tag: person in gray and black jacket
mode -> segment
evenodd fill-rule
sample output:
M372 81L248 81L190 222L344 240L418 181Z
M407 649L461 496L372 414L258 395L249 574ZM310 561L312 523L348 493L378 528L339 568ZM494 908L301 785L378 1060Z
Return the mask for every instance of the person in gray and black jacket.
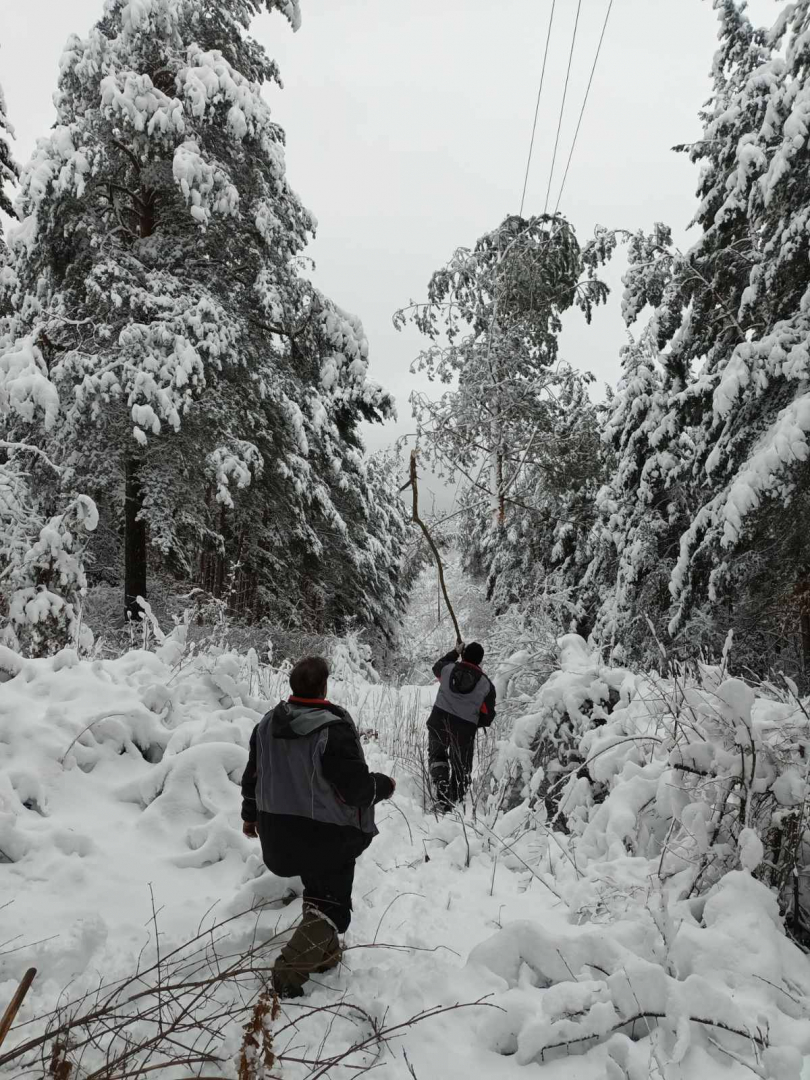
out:
M495 717L496 688L480 667L484 654L483 648L477 641L460 648L454 649L437 661L432 670L441 685L428 721L428 751L430 775L436 798L435 808L445 813L464 798L470 782L477 729L490 725Z
M273 984L279 995L297 997L310 973L326 971L338 964L341 956L338 935L348 928L351 917L351 897L356 859L368 846L376 833L373 805L393 795L395 782L391 777L368 770L355 724L347 711L327 701L328 664L318 656L301 659L290 673L291 697L263 717L251 735L249 761L242 779L242 813L244 834L260 838L264 862L273 873L283 877L300 876L304 887L304 920L273 966Z

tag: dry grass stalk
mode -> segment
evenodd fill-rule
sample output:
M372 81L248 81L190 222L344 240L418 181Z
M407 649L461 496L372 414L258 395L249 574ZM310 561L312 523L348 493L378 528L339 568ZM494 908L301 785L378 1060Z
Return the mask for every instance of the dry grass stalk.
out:
M238 1063L238 1080L267 1080L276 1061L272 1026L277 1019L280 1011L279 1001L276 994L266 989L259 996L250 1019L244 1028L244 1036Z
M74 1067L68 1057L68 1053L70 1049L70 1042L65 1038L56 1038L53 1043L48 1070L49 1080L70 1080Z
M348 1068L355 1077L373 1068L385 1048L417 1024L451 1010L493 1006L484 1000L428 1009L401 1022L386 1025L341 996L333 1003L310 1005L305 999L282 1011L277 999L266 987L273 959L284 935L278 932L261 941L255 930L248 942L233 947L231 924L245 916L258 917L260 909L255 908L202 929L174 949L155 951L154 963L140 963L129 977L99 984L90 991L62 1001L55 1011L34 1017L19 1026L32 1034L0 1053L0 1068L15 1065L18 1071L57 1080L139 1080L148 1075L223 1077L236 1065L239 1080L270 1080L287 1066L304 1069L302 1080L314 1080ZM338 1018L359 1026L361 1033L347 1044L328 1044L333 1025ZM234 1061L230 1049L235 1026L242 1029L241 1051ZM301 1031L311 1031L311 1038L301 1045ZM404 948L377 943L376 948Z

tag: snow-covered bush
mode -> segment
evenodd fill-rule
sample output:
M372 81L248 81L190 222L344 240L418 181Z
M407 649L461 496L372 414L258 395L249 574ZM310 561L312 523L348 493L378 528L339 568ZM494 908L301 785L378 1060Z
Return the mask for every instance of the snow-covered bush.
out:
M535 922L514 922L472 951L469 964L489 973L496 1007L485 1022L484 1036L489 1045L527 1067L595 1049L607 1080L647 1080L651 1077L706 1078L724 1074L738 1062L762 1080L800 1080L803 1054L810 1048L810 1030L799 1001L810 992L810 968L800 950L784 936L774 895L744 870L728 873L711 891L698 911L683 905L669 911L655 905L659 898L653 891L646 909L641 905L629 916L607 927L546 928Z
M0 850L11 863L35 856L53 843L60 847L65 830L49 811L49 802L73 772L109 776L100 786L107 794L144 809L139 826L157 836L179 831L185 843L173 856L174 865L199 867L224 859L229 851L248 851L232 814L252 728L269 705L252 673L256 666L255 656L242 657L217 650L198 653L186 643L186 626L181 624L156 644L155 652L134 649L113 660L80 660L75 650L66 649L50 657L29 660L0 646L0 677L5 677L0 708L0 740L8 767L0 788ZM91 845L93 838L75 834L76 843ZM82 790L81 776L71 782Z
M657 860L656 874L683 895L701 894L729 871L741 867L754 872L777 891L797 933L804 926L793 888L805 889L801 873L806 839L805 804L810 794L806 747L810 732L808 704L788 679L782 688L769 684L752 685L728 676L723 666L701 666L693 676L684 671L669 679L608 666L575 634L559 639L561 669L549 678L514 723L508 738L502 741L497 769L517 766L521 797L534 803L540 795L553 805L552 824L565 822L579 857L591 862L629 857Z
M334 638L329 652L330 672L333 679L348 682L362 680L372 683L379 683L380 677L373 665L372 650L357 632L350 632L344 636Z
M44 521L29 502L19 501L24 489L23 479L7 467L0 467L0 564L5 565L0 577L0 641L30 656L50 655L71 644L87 649L93 643L92 630L82 623L80 597L86 586L82 555L86 535L96 527L98 518L94 503L87 496L78 496L60 513Z
M499 698L510 712L509 737L501 745L494 772L497 780L511 782L509 803L514 803L527 796L545 798L551 813L556 806L552 796L560 790L560 779L579 769L583 761L581 745L584 736L593 726L605 723L612 708L620 699L622 688L629 676L624 670L605 667L591 653L581 637L571 634L559 639L559 668L550 674L538 667L535 657L528 649L519 650L498 665L496 680Z
M607 1043L606 1074L612 1080L641 1080L669 1061L684 1069L677 1076L709 1075L716 1061L745 1063L759 1077L799 1080L802 1054L810 1050L810 1028L799 1004L810 988L810 967L800 948L808 943L808 826L810 711L792 683L750 685L727 674L725 663L663 678L606 666L581 638L560 638L561 667L527 703L500 748L495 772L514 778L520 803L499 824L498 835L511 836L510 849L536 861L539 853L557 853L556 884L580 926L561 934L530 923L506 928L470 957L496 976L504 993L494 1000L506 1011L491 1024L491 1044L529 1064Z
M739 679L728 677L721 667L704 667L696 680L639 679L603 726L588 731L579 744L586 764L578 777L568 779L559 808L578 835L577 849L588 861L628 856L657 860L657 875L679 896L698 896L739 866L753 873L774 890L794 936L807 941L807 859L808 741L810 730L807 702L799 698L794 685L753 688ZM593 786L601 785L609 792L600 806L593 805Z

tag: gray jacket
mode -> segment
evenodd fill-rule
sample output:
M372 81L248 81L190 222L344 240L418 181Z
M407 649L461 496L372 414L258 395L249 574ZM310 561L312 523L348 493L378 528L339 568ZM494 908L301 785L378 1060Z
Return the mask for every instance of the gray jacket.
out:
M250 761L243 782L243 798L255 802L256 810L267 814L296 816L334 825L349 826L375 836L374 803L390 795L392 785L387 777L368 771L355 724L346 711L329 703L318 705L285 701L263 717L257 726L252 744L253 771ZM248 775L252 771L255 785L250 784ZM247 820L253 808L247 807Z
M446 713L468 722L478 727L480 719L482 707L489 696L494 701L493 687L489 679L476 667L460 662L445 662L441 668L439 677L440 685L434 707L435 712Z

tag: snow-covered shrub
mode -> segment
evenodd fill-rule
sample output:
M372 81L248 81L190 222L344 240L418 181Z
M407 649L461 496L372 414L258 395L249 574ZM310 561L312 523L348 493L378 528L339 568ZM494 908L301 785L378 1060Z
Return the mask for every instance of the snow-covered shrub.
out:
M800 1080L803 1054L810 1048L810 1028L799 1003L810 991L810 968L800 950L784 936L774 895L745 871L733 871L713 888L696 914L685 903L672 910L639 907L631 917L606 927L548 928L534 922L514 922L472 951L469 964L490 973L495 1009L485 1021L484 1037L491 1047L527 1066L585 1053L604 1042L607 1050L597 1050L607 1080L647 1080L658 1075L685 1078L725 1075L721 1069L741 1063L762 1080Z
M807 707L790 685L783 692L771 685L756 691L739 679L727 677L721 668L704 667L696 681L637 680L631 696L616 708L607 723L586 733L580 744L587 774L568 780L559 808L579 837L576 849L589 861L628 856L658 860L657 873L680 896L697 896L738 866L753 873L774 889L794 934L807 940L806 902L808 897L806 804L809 797L807 747L810 729ZM600 806L593 806L593 786L601 785L609 792Z
M631 857L656 860L656 874L683 895L702 894L727 872L742 866L776 889L797 933L803 924L793 889L805 890L802 874L806 837L805 804L810 792L806 747L810 732L808 705L788 679L782 689L772 684L751 685L727 675L724 667L702 665L693 676L684 671L669 679L606 666L580 637L568 635L560 639L560 670L550 677L513 723L508 739L502 741L496 768L501 774L514 767L520 797L532 803L543 797L553 825L566 824L578 857L590 863Z
M351 682L360 679L372 683L379 683L380 677L374 668L371 648L357 632L351 632L344 636L334 638L329 651L329 662L331 678L344 682Z
M610 1080L642 1080L675 1065L678 1077L714 1075L719 1063L739 1062L765 1080L798 1080L810 1043L810 1028L801 1004L810 989L810 969L800 947L808 944L808 747L810 715L794 684L752 686L728 675L724 664L664 678L607 667L581 638L560 638L561 668L524 707L509 737L501 742L497 769L518 779L520 803L498 823L498 834L528 861L556 857L555 882L578 925L548 929L532 923L511 925L474 951L469 962L489 970L501 992L492 1000L505 1011L491 1020L488 1038L492 1047L528 1065L598 1046Z
M50 655L72 644L88 649L93 643L92 630L82 623L79 599L86 586L82 555L86 534L95 528L98 520L95 506L89 498L80 495L61 513L41 524L34 514L27 517L28 528L40 526L37 537L23 555L12 542L7 550L7 575L0 589L0 639L29 656ZM0 539L0 560L3 556L5 544ZM2 502L2 479L0 479L0 502Z
M68 834L49 810L52 798L61 798L66 784L77 798L98 797L98 791L143 808L138 827L167 844L169 836L179 832L180 848L170 856L175 866L201 867L251 849L238 829L238 783L246 761L250 732L272 702L262 695L255 654L245 657L216 650L199 653L185 644L186 625L180 624L150 651L135 648L114 659L80 660L75 650L66 649L53 656L31 659L0 646L0 744L4 752L0 799L0 861L16 862L37 857L53 845L63 852L72 845L92 846L91 836ZM82 774L95 774L92 781L84 781Z
M499 700L505 702L510 711L509 738L502 742L494 770L497 780L512 779L510 804L527 797L546 799L551 814L557 805L548 795L559 790L559 779L579 769L584 760L581 745L584 736L591 728L605 723L613 707L620 699L622 688L630 675L622 669L608 668L590 652L582 638L572 634L559 638L559 667L532 694L530 687L541 675L529 650L518 651L499 665L496 676Z

